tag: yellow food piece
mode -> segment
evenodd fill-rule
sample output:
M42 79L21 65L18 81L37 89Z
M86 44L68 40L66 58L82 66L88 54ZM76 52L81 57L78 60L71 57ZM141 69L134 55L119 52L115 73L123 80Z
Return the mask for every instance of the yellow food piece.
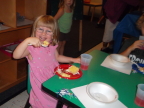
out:
M144 72L144 68L142 67L141 67L138 69L142 72Z
M65 73L61 73L60 75L64 77L68 77L69 78L71 76Z
M67 71L73 74L74 75L78 73L79 69L78 67L74 66L70 66Z
M45 41L43 43L44 46L48 46L49 44L49 42Z

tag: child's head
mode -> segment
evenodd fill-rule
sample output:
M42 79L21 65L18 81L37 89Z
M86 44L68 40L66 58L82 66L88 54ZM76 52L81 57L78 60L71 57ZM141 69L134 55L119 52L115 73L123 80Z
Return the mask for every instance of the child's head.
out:
M58 40L59 29L58 28L56 20L51 16L49 15L42 15L38 17L35 21L33 25L32 35L30 36L34 37L39 34L40 35L44 34L43 32L46 32L45 35L49 38L52 40L50 40L52 45L53 45L57 44Z
M144 36L144 12L139 18L136 23L137 28L140 30L141 30L142 35Z
M140 30L142 30L143 25L144 21L144 14L142 14L139 18L136 23L137 28Z
M73 9L75 5L75 0L60 0L59 5L59 7L64 7L65 5L70 6L71 9Z

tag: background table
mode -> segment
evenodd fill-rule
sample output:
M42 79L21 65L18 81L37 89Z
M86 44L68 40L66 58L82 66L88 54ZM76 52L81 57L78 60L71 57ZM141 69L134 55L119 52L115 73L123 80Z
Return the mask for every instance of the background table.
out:
M93 58L90 65L89 70L85 71L83 71L83 76L80 78L75 80L59 79L60 78L56 75L51 78L43 83L42 85L42 89L49 94L53 96L63 102L73 107L74 108L84 108L83 104L77 99L75 98L66 97L62 98L56 94L57 91L62 89L65 88L70 90L70 89L81 86L86 85L92 82L103 82L108 84L115 88L119 95L119 100L125 105L129 108L141 108L135 104L134 101L135 96L136 92L137 85L140 83L144 83L144 75L137 73L131 73L131 75L129 75L115 71L111 69L101 66L101 64L108 55L109 54L96 50L95 50L90 53L91 56L92 54ZM77 67L81 66L78 64L73 64L76 65Z
M102 6L102 3L92 3L94 2L86 3L84 1L83 5L88 6L89 6L88 15L90 13L91 7L93 7L92 11L91 22L92 22L95 11L95 8L98 7Z

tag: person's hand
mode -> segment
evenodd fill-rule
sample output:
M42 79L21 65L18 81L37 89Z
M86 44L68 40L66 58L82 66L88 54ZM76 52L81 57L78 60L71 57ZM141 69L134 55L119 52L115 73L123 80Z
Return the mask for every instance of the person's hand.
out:
M31 37L27 38L27 41L29 45L33 45L35 47L41 47L41 43L39 39L36 37Z
M132 51L137 48L139 48L140 50L140 48L144 47L144 40L138 40L136 41L129 47L131 51Z
M72 62L76 63L80 63L80 58L74 58L73 57Z

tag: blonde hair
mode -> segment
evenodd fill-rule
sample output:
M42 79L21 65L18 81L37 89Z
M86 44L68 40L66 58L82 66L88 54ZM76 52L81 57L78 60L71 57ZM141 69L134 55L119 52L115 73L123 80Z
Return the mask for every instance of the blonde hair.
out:
M58 28L57 22L52 16L48 15L42 15L38 17L35 21L33 25L32 33L31 37L35 37L35 31L37 27L42 26L46 27L51 29L53 33L53 38L51 42L52 45L56 45L58 42L59 29Z
M142 30L142 26L144 22L144 14L142 14L139 18L136 23L137 28L140 30Z
M66 0L60 0L59 4L59 8L62 8L60 7L64 8L64 1ZM75 0L73 0L73 2L71 6L69 7L73 10L75 6Z

